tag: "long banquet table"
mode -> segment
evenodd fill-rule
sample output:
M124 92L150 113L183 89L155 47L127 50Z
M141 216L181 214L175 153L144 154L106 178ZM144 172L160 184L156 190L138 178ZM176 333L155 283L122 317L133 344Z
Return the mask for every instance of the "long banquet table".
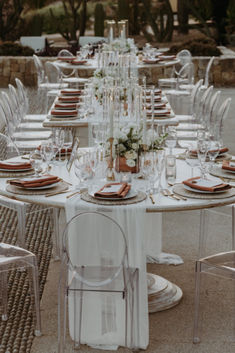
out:
M112 212L110 215L117 219L124 228L126 234L130 261L130 265L138 268L140 275L139 286L137 290L139 297L139 305L136 309L139 314L135 320L134 342L136 347L144 349L148 346L148 303L147 288L146 255L151 251L159 254L161 251L161 231L155 232L159 227L156 213L178 211L197 210L201 210L200 232L202 237L204 220L204 209L218 207L235 203L235 196L217 199L197 199L188 197L186 201L179 201L160 195L154 195L155 204L152 203L149 197L139 203L123 206L100 206L81 200L79 194L75 195L69 199L65 196L71 195L77 182L72 168L69 173L65 167L57 166L53 166L51 173L58 176L73 186L69 186L67 192L49 197L41 195L28 195L12 194L6 190L6 181L10 178L0 178L0 194L12 198L27 202L50 206L60 209L66 209L67 222L78 210L97 210L103 212ZM119 316L117 315L116 330L103 336L103 341L98 339L98 335L92 336L92 331L87 329L81 342L93 345L98 344L114 345L116 346L124 344L122 336L123 326ZM179 182L190 177L190 169L183 160L177 159L177 181ZM135 187L144 190L144 181L138 180ZM69 300L69 306L70 318L74 310L73 305ZM119 301L116 308L116 313L121 313ZM166 182L164 177L162 178L163 187L166 187ZM102 325L98 323L99 329L102 333ZM70 329L73 324L71 318L70 320ZM179 149L174 152L179 153ZM234 206L233 208L233 218L234 216Z

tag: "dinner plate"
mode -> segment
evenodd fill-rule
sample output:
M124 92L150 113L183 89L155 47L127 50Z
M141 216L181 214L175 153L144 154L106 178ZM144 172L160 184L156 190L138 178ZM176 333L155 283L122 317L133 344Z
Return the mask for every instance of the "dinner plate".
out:
M2 171L5 172L14 172L12 173L17 172L23 172L32 171L33 169L34 168L29 168L25 169L27 168L21 169L7 169L3 168L5 169L0 168L1 173Z
M41 186L35 187L28 187L18 186L14 185L17 187L21 189L34 190L42 190L51 188L55 186L56 186L59 181L58 181L54 183L53 184Z
M229 190L224 190L212 191L214 192L200 190L193 188L189 187L188 185L182 184L185 189L193 192L207 194L214 194L227 192Z
M97 199L106 200L115 201L119 201L127 199L134 198L136 195L137 197L138 191L134 189L131 189L125 197L121 198L112 198L100 197L94 196L94 192L89 192L88 190L88 194L94 198Z
M222 170L223 171L230 174L231 172L231 174L235 174L235 171L225 169L221 168Z

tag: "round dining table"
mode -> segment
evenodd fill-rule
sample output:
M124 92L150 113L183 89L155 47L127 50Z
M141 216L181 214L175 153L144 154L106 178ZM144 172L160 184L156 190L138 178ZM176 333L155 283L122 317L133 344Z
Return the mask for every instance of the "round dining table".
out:
M148 283L150 293L154 282L154 289L156 296L155 306L151 311L157 311L172 307L178 303L182 296L182 291L176 286L171 296L169 293L169 286L170 282L161 277L157 277L147 274L145 264L146 255L148 255L147 242L151 247L151 257L154 257L154 250L158 254L162 252L161 245L161 240L162 236L161 227L161 214L164 212L172 212L200 210L200 223L198 224L199 234L199 252L201 248L205 229L205 210L212 208L235 204L235 189L231 189L232 191L230 195L225 194L217 198L206 198L205 193L202 198L196 195L192 197L188 196L183 199L178 199L160 194L147 195L141 202L130 205L122 206L108 206L102 205L98 206L82 199L80 192L76 191L76 185L79 183L72 167L69 172L64 162L52 164L50 174L59 176L66 186L64 190L57 194L47 190L47 195L26 195L7 191L10 177L0 177L0 194L7 197L22 201L55 208L57 211L66 209L68 221L68 213L75 212L78 210L94 209L103 212L113 211L115 216L117 210L124 212L130 212L129 223L134 220L135 226L135 234L129 234L130 250L130 261L133 261L135 266L140 268L141 277L139 290L140 296L140 304L141 315L138 316L138 331L136 334L136 346L145 349L148 344L148 300L147 285ZM176 185L180 184L182 181L191 177L191 168L187 165L185 161L180 158L176 160ZM145 185L147 181L133 177L133 184L136 189L145 193ZM164 174L161 180L163 188L172 189L167 183ZM182 150L177 149L173 150L177 157L181 154ZM235 214L233 206L232 208L233 223ZM195 167L195 176L200 172ZM18 157L18 159L23 161L25 157ZM158 249L154 249L154 244L157 244ZM152 224L152 230L147 231ZM92 182L93 189L96 182ZM137 242L141 242L141 245L136 245ZM150 236L151 240L145 240ZM80 149L84 152L87 149ZM138 225L136 222L143 222ZM137 234L138 231L144 234ZM138 255L134 251L139 252ZM211 176L212 179L216 177Z

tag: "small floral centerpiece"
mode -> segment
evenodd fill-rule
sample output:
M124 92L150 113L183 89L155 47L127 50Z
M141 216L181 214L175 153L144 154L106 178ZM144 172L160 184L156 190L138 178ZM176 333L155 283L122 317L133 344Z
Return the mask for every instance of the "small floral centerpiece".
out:
M162 150L166 139L168 135L167 133L160 135L154 130L150 129L146 132L146 143L147 151L151 151Z
M128 53L133 49L135 48L134 40L131 38L124 40L122 38L118 38L109 43L110 44L104 43L103 46L103 50L112 51L118 51L124 53Z
M142 129L137 126L133 124L128 124L128 125L120 127L118 130L117 127L114 131L114 148L116 159L115 167L116 171L121 172L126 172L139 173L139 157L141 150Z

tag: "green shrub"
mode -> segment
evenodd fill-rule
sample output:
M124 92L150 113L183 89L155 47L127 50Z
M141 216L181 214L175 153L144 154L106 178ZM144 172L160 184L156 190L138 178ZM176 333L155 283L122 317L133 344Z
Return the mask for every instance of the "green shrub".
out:
M171 46L170 51L173 55L184 49L188 49L194 57L195 56L220 56L221 53L219 49L218 49L215 41L209 38L199 38L201 39L196 39L189 41L184 42Z
M4 43L0 44L0 56L31 56L34 54L34 50L29 47L20 45L20 44L15 43L11 42L2 42Z

